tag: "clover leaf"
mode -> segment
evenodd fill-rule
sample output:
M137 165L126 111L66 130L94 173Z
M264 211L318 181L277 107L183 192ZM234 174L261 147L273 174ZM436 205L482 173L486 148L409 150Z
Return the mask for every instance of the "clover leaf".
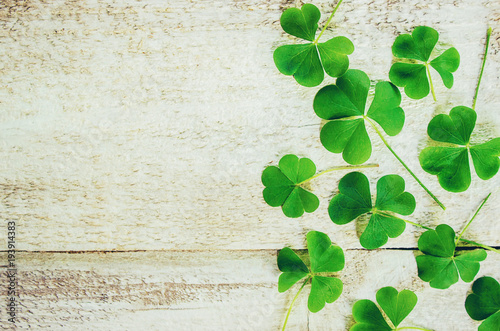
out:
M471 182L471 173L469 163L469 150L477 174L481 179L486 180L494 176L498 171L500 167L500 138L496 138L482 144L472 146L470 143L470 138L476 123L476 113L473 109L463 106L459 106L453 108L448 115L444 114L437 115L430 121L427 131L430 138L437 141L447 143L447 146L431 147L425 148L419 155L420 164L425 171L433 175L437 175L440 185L446 190L452 192L461 192L467 190Z
M294 36L312 42L305 44L297 44L280 46L275 51L273 55L274 61L279 71L285 75L293 75L296 80L299 84L308 87L318 86L324 80L324 72L333 77L338 77L345 73L349 66L349 61L348 56L354 51L354 47L351 41L345 37L335 37L323 43L318 43L319 36L315 39L316 32L318 29L318 24L321 14L317 7L311 4L304 4L301 9L295 8L290 8L283 12L280 21L283 30L289 34Z
M377 183L377 196L375 204L373 206L370 191L369 182L366 176L359 172L351 172L343 177L338 184L339 192L331 201L328 210L330 218L334 223L339 225L346 224L366 213L371 213L370 219L366 228L360 237L360 242L362 246L368 249L375 249L387 243L389 237L392 238L398 237L405 229L405 221L391 214L391 212L397 213L403 215L410 215L415 210L415 198L409 192L405 192L405 184L404 179L397 175L387 175L379 179Z
M431 287L439 289L446 289L458 281L459 277L466 282L471 282L479 271L480 266L479 262L485 260L487 256L486 252L482 249L475 250L466 252L462 254L456 254L455 232L451 227L445 224L437 225L436 230L429 230L423 233L418 241L418 249L425 254L416 257L419 277L424 281L429 283Z
M284 214L288 217L294 218L302 216L305 211L309 213L313 212L319 207L319 199L312 193L301 187L302 183L313 177L316 171L316 166L309 158L299 158L295 155L289 154L282 157L279 162L279 167L273 166L269 166L262 172L262 182L265 187L263 194L264 199L270 206L275 207L281 206Z
M465 307L467 312L472 319L479 321L484 320L478 328L479 331L496 331L500 330L500 285L493 277L481 277L474 282L472 288L473 293L468 296L465 302Z
M365 127L365 121L375 120L389 136L398 135L404 125L405 117L403 109L399 106L401 102L401 95L398 89L390 82L378 82L375 87L375 96L365 116L365 107L370 85L370 80L364 71L350 69L342 76L338 78L335 85L328 85L319 90L314 99L313 108L319 117L328 121L323 127L320 134L321 142L326 149L334 153L342 153L343 159L349 164L361 164L368 160L372 151L371 143Z
M415 28L411 34L403 34L397 37L392 47L393 55L398 58L416 60L423 63L404 63L398 62L393 64L390 70L389 75L391 82L400 87L404 87L404 90L407 96L413 99L421 99L428 95L431 89L435 100L429 66L435 69L440 75L446 88L452 88L454 81L453 73L458 69L460 62L460 57L458 51L453 47L448 49L440 55L429 62L430 56L439 38L439 34L435 29L424 26L420 26Z
M377 291L376 298L377 302L382 310L387 316L394 327L389 326L376 304L370 300L358 300L353 306L353 316L356 322L350 329L350 331L386 331L391 331L397 328L400 324L409 314L413 309L417 302L417 297L411 290L403 290L399 293L394 287L384 287Z
M279 270L283 273L279 276L278 289L280 293L286 291L301 279L307 277L303 286L311 279L311 289L308 300L308 309L312 312L319 312L325 305L325 303L332 303L342 294L343 284L340 279L332 277L327 273L333 273L343 269L345 262L343 251L340 247L332 244L328 236L321 232L315 231L311 231L306 235L310 264L310 269L294 251L287 247L281 250L278 255L277 261Z

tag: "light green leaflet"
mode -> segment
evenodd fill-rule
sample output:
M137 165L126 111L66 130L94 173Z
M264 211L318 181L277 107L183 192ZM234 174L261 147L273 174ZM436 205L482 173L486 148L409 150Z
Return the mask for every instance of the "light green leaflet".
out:
M377 183L377 196L375 205L372 205L372 201L368 179L365 175L359 172L351 172L343 177L339 183L339 193L331 201L328 209L331 220L335 223L340 225L348 223L362 215L368 213L372 213L368 225L361 235L360 240L361 245L368 249L375 249L387 243L389 237L392 238L398 237L405 229L405 221L391 214L391 212L397 213L403 215L410 215L415 210L415 200L412 194L405 192L405 182L399 175L387 175L379 179Z
M333 77L338 77L345 73L349 66L349 61L348 56L354 51L354 47L352 43L348 38L340 36L331 39L323 43L319 43L315 37L318 28L318 24L321 14L317 7L311 4L304 4L301 9L295 8L289 8L282 15L280 21L283 30L289 34L294 36L311 42L312 43L287 45L281 46L276 49L273 56L275 64L280 72L285 75L293 75L297 82L302 85L308 87L318 86L324 80L324 72Z
M425 171L433 175L437 175L440 185L445 189L451 192L461 192L467 190L471 182L471 173L469 163L469 151L477 174L483 181L492 178L498 171L500 167L500 138L496 138L482 144L474 145L470 145L470 138L476 123L476 113L473 109L463 106L459 106L453 108L448 115L444 114L437 115L430 121L427 131L430 138L437 141L447 143L447 145L442 147L427 147L419 155L420 164Z

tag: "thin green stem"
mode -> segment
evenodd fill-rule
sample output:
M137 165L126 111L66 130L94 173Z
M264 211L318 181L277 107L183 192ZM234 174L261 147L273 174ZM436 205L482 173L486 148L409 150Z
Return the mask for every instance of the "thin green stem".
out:
M394 331L405 330L410 330L408 329L417 330L428 331L432 331L434 330L424 329L426 328L414 327L410 327L404 326L406 327L396 327L398 328L394 329Z
M340 166L331 168L318 173L312 177L301 182L295 185L300 185L308 182L322 175L333 171L342 170L357 169L370 168L379 167L379 165L377 164L368 164L364 165L358 165Z
M403 161L395 152L388 143L381 132L377 127L369 118L365 118L371 125L375 130L385 145L391 152L396 158L405 168L410 174L417 182L434 200L444 211L446 208L432 192L425 186Z
M486 39L486 43L484 55L481 69L476 88L475 95L473 99L472 109L475 110L475 107L477 99L480 84L483 74L485 66L488 50L489 46L489 42L492 31L492 27L489 27L487 31Z
M282 330L283 331L285 330L289 316L291 312L293 306L298 297L302 290L310 279L311 277L310 275L304 282L297 293L293 299L289 308L287 312L286 316Z
M426 63L425 64L427 71L427 72L429 79L430 87L434 101L436 102L437 101L436 97L435 92L432 81L431 74L430 70L429 65L430 64Z
M460 239L460 241L473 245L479 247L483 248L487 250L494 251L492 252L499 253L500 255L500 250L497 249L490 246L478 243L477 242L465 239Z
M488 195L483 201L471 219L464 228L461 232L457 238L455 242L455 245L457 245L461 238L464 233L470 225L477 215L487 201L491 195L493 193L489 193Z
M390 214L383 211L376 211L376 213L377 213L384 216L396 218L414 226L422 228L428 230L434 230L431 228L426 226L410 221L401 218Z
M339 0L339 1L334 9L332 13L328 19L325 25L318 36L314 41L314 44L317 44L318 41L328 26L338 8L342 2L344 0Z

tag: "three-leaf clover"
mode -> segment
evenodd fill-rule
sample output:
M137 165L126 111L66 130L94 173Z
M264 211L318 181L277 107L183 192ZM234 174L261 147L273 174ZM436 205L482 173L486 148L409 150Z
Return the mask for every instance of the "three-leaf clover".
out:
M351 172L343 177L339 183L339 193L331 201L328 210L331 220L335 223L340 225L348 223L360 216L367 213L372 213L368 225L360 237L360 242L362 246L368 249L374 249L380 247L386 243L389 237L392 238L398 237L405 229L405 221L391 214L391 212L397 213L403 215L410 215L414 210L416 205L414 196L405 190L405 184L404 179L397 175L387 175L379 179L377 183L377 195L375 205L372 205L372 201L368 179L365 175L359 172Z
M332 245L331 241L327 235L321 232L315 231L310 231L307 235L307 245L310 262L310 268L308 268L298 255L294 251L287 247L281 250L278 255L277 261L279 270L283 273L279 276L278 289L280 293L286 291L301 279L307 277L304 284L311 280L311 289L308 300L308 309L312 312L319 312L325 305L325 303L332 303L342 294L343 284L340 279L327 275L342 270L344 267L345 261L342 249L338 246Z
M500 138L496 138L482 144L471 146L470 142L470 138L476 123L476 113L473 109L463 106L459 106L453 108L448 115L444 114L437 115L430 121L427 131L431 139L448 144L444 147L428 147L423 150L419 156L420 164L425 171L433 175L437 175L440 185L446 190L453 192L461 192L467 190L471 182L471 173L469 163L469 150L477 174L481 179L486 180L494 176L498 171L500 167Z
M403 109L399 106L401 102L401 95L398 89L391 82L378 82L375 87L375 96L365 116L365 107L370 86L370 79L363 71L350 69L342 76L338 78L335 85L328 85L319 90L314 99L313 108L319 117L328 121L323 127L320 134L321 142L326 149L334 153L342 153L343 159L350 164L361 164L368 160L371 155L372 149L371 142L366 130L365 121L375 120L389 136L396 136L404 126L405 116Z
M269 166L262 172L262 182L265 187L263 194L264 199L270 206L275 207L281 206L284 214L288 217L294 218L302 216L305 211L309 213L313 212L319 207L319 199L312 193L300 186L309 179L314 176L316 169L315 164L308 158L299 158L295 155L289 154L282 157L279 162L279 167L273 166Z
M473 293L468 296L465 302L465 307L467 312L472 319L480 321L484 320L478 328L479 331L496 331L500 330L500 285L493 277L481 277L474 282L472 288Z
M423 233L418 241L418 249L425 254L416 257L419 277L424 281L429 282L431 287L439 289L446 289L458 281L460 273L461 279L466 282L471 282L479 271L480 266L479 262L485 260L487 256L486 252L482 249L475 250L466 252L462 254L456 254L455 232L451 227L445 224L437 225L436 230L429 230Z
M454 82L453 73L459 68L460 58L458 51L453 47L448 49L440 55L429 62L430 56L439 38L438 32L432 28L424 26L420 26L415 28L411 34L403 34L397 37L392 47L393 55L398 58L416 60L423 63L404 63L398 62L393 64L390 70L389 75L390 80L396 85L404 88L406 95L413 99L419 99L423 98L429 94L430 88L433 90L429 66L433 67L440 75L446 88L451 88Z
M324 80L324 71L329 75L333 77L338 77L345 73L349 66L349 61L348 56L354 51L354 47L352 43L348 38L340 36L331 39L324 43L319 43L315 36L318 29L318 24L321 14L317 7L311 4L304 4L301 9L295 8L290 8L283 12L280 21L283 30L289 34L294 36L312 42L305 44L298 44L281 46L276 49L273 55L275 64L280 72L286 75L293 75L297 82L302 85L308 87L318 86Z
M399 293L394 287L384 287L377 291L376 297L376 301L392 323L393 327L390 326L384 318L381 312L374 302L370 300L358 300L353 306L353 316L356 322L350 329L350 331L386 331L391 331L397 328L401 322L405 319L415 306L417 302L417 297L411 290L403 290Z

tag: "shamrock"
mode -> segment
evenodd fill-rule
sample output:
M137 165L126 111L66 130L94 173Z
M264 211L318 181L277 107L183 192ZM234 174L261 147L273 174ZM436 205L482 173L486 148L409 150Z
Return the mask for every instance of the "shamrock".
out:
M453 108L448 115L444 114L437 115L430 122L427 130L429 137L436 141L448 143L446 147L428 147L423 150L419 156L420 164L425 171L433 175L437 175L440 185L446 190L453 192L461 192L467 190L471 182L471 176L468 151L469 151L477 174L481 179L486 180L491 178L498 172L500 165L500 138L496 138L485 143L473 146L470 143L470 138L475 125L477 115L473 109L463 106L459 106ZM452 144L451 148L448 144Z
M401 322L405 319L415 306L417 302L417 297L411 290L403 290L399 293L394 287L384 287L377 291L376 298L378 304L389 319L394 327L389 326L376 304L370 300L358 300L353 306L353 316L356 322L350 329L350 331L364 331L369 330L386 331L391 331L397 328Z
M313 177L316 171L316 166L309 158L299 158L295 155L289 154L282 157L279 162L279 167L273 166L269 166L262 172L262 182L266 188L263 191L264 200L272 207L277 207L281 206L284 214L288 217L294 218L302 216L305 211L309 213L313 212L319 207L319 199L312 193L304 189L301 185L312 177Z
M296 253L287 247L280 251L277 259L278 267L282 273L279 278L278 285L279 292L285 292L301 279L308 277L304 283L304 285L311 279L311 289L308 300L308 309L312 312L319 312L325 305L325 303L332 303L342 294L343 284L340 279L329 276L328 274L342 270L344 267L345 261L342 249L338 246L332 245L331 241L327 235L321 232L315 231L310 231L307 235L307 245L310 262L310 270Z
M446 289L458 281L460 273L461 279L466 282L471 282L479 271L480 266L479 262L485 260L487 256L486 252L482 249L478 249L461 254L456 254L455 232L451 227L445 224L437 225L436 230L429 230L423 233L418 241L418 249L425 254L416 257L419 277L424 281L429 282L431 287L441 289Z
M465 307L467 312L472 319L480 321L480 320L484 320L479 327L477 331L496 331L500 330L500 285L494 278L488 277L481 277L474 282L472 288L473 293L468 296L465 302Z
M360 237L360 242L362 246L368 249L372 249L380 247L388 241L388 237L393 238L397 237L405 230L405 221L391 214L390 212L406 215L410 215L415 210L415 199L412 194L405 192L405 182L399 175L387 175L379 179L377 183L377 199L373 207L370 191L369 182L366 176L359 172L351 172L342 178L339 183L339 193L331 201L328 209L329 215L332 221L337 224L347 224L361 215L372 212L368 225Z
M428 95L431 88L435 100L429 65L433 67L440 75L446 88L451 88L454 82L453 73L459 68L460 58L458 51L453 47L448 49L440 55L429 62L430 56L439 38L438 32L430 27L420 26L415 28L411 35L404 34L397 37L392 47L392 52L395 57L420 61L424 63L404 63L398 62L393 64L389 73L389 77L392 82L399 87L403 87L407 96L413 99L420 99Z
M380 82L376 84L374 98L365 116L365 107L370 84L369 78L363 71L350 69L342 76L338 78L335 85L328 85L319 90L314 99L313 108L319 117L328 121L323 127L320 134L321 142L326 149L334 153L342 153L343 159L349 164L361 164L368 160L372 151L371 143L366 130L365 121L367 121L372 125L371 119L376 121L388 135L393 136L400 132L404 124L405 117L403 109L399 106L402 98L399 91L391 82Z
M354 52L354 47L351 41L345 37L336 37L331 39L324 43L317 43L321 34L315 39L316 32L318 29L318 24L321 14L317 7L311 4L304 4L301 9L295 8L289 8L282 15L280 21L283 30L289 34L294 36L312 42L305 44L298 44L281 46L276 49L273 55L275 64L280 72L285 75L293 75L296 80L299 84L308 87L318 86L324 80L324 70L329 75L333 77L338 77L345 73L349 66L349 60L347 56Z

